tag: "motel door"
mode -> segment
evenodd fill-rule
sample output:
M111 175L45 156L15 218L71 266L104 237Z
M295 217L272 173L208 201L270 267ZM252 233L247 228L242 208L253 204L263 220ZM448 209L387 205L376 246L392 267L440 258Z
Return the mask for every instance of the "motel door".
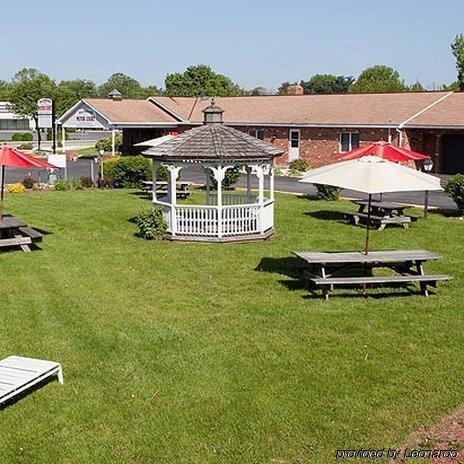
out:
M290 162L299 158L300 144L300 130L298 129L290 129L289 134L289 142L288 161Z

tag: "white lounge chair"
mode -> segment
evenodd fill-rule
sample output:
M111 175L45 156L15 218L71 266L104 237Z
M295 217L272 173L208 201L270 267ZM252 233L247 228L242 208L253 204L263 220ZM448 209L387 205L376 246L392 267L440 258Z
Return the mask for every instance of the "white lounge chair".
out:
M57 376L59 382L63 385L63 379L62 368L60 364L56 362L16 356L10 356L0 361L0 405L5 402L49 377Z

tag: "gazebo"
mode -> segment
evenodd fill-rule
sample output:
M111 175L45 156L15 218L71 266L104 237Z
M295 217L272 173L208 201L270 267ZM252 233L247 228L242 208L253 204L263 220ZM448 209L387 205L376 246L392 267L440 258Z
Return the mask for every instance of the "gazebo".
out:
M282 154L283 150L252 136L223 124L223 110L215 104L213 99L210 106L203 110L204 116L204 125L189 130L168 141L144 151L143 155L153 160L153 177L152 200L154 204L162 207L168 224L168 232L172 240L222 242L266 239L274 233L274 181L273 162L275 157ZM201 165L204 171L206 188L204 204L177 204L177 181L181 170L194 164ZM223 181L228 170L236 166L242 167L246 173L247 182L246 191L240 192L226 191L223 187ZM167 195L158 197L156 186L156 172L161 163L168 169L168 184ZM252 190L253 179L257 179L257 196ZM217 185L212 190L211 175Z

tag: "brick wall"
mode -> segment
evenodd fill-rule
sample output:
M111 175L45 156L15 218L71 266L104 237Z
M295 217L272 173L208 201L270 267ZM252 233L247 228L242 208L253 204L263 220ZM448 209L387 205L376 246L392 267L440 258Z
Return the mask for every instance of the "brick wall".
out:
M358 132L360 135L360 145L366 145L376 141L388 139L388 133L387 129L361 129L309 128L301 128L295 127L295 129L300 129L300 152L299 157L306 159L313 167L329 164L335 161L338 152L340 148L340 132ZM281 165L288 164L289 128L269 127L235 127L246 132L250 130L264 130L264 140L273 144L284 150L284 154L276 159L276 164ZM393 131L391 136L396 137Z

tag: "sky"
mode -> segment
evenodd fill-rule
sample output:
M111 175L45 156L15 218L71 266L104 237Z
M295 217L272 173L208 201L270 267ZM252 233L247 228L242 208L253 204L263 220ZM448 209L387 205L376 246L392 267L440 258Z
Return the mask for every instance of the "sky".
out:
M85 78L102 84L112 72L123 72L136 78L144 85L162 86L167 73L180 72L192 64L206 64L248 89L258 86L274 89L283 81L299 81L319 72L357 76L366 67L377 64L386 64L398 70L408 84L418 80L430 88L456 80L455 62L449 46L457 33L464 32L464 0L318 0L228 0L179 0L173 1L151 0L58 0L21 0L21 2L2 1L2 26L0 30L0 79L9 80L19 68L34 67L58 80Z

